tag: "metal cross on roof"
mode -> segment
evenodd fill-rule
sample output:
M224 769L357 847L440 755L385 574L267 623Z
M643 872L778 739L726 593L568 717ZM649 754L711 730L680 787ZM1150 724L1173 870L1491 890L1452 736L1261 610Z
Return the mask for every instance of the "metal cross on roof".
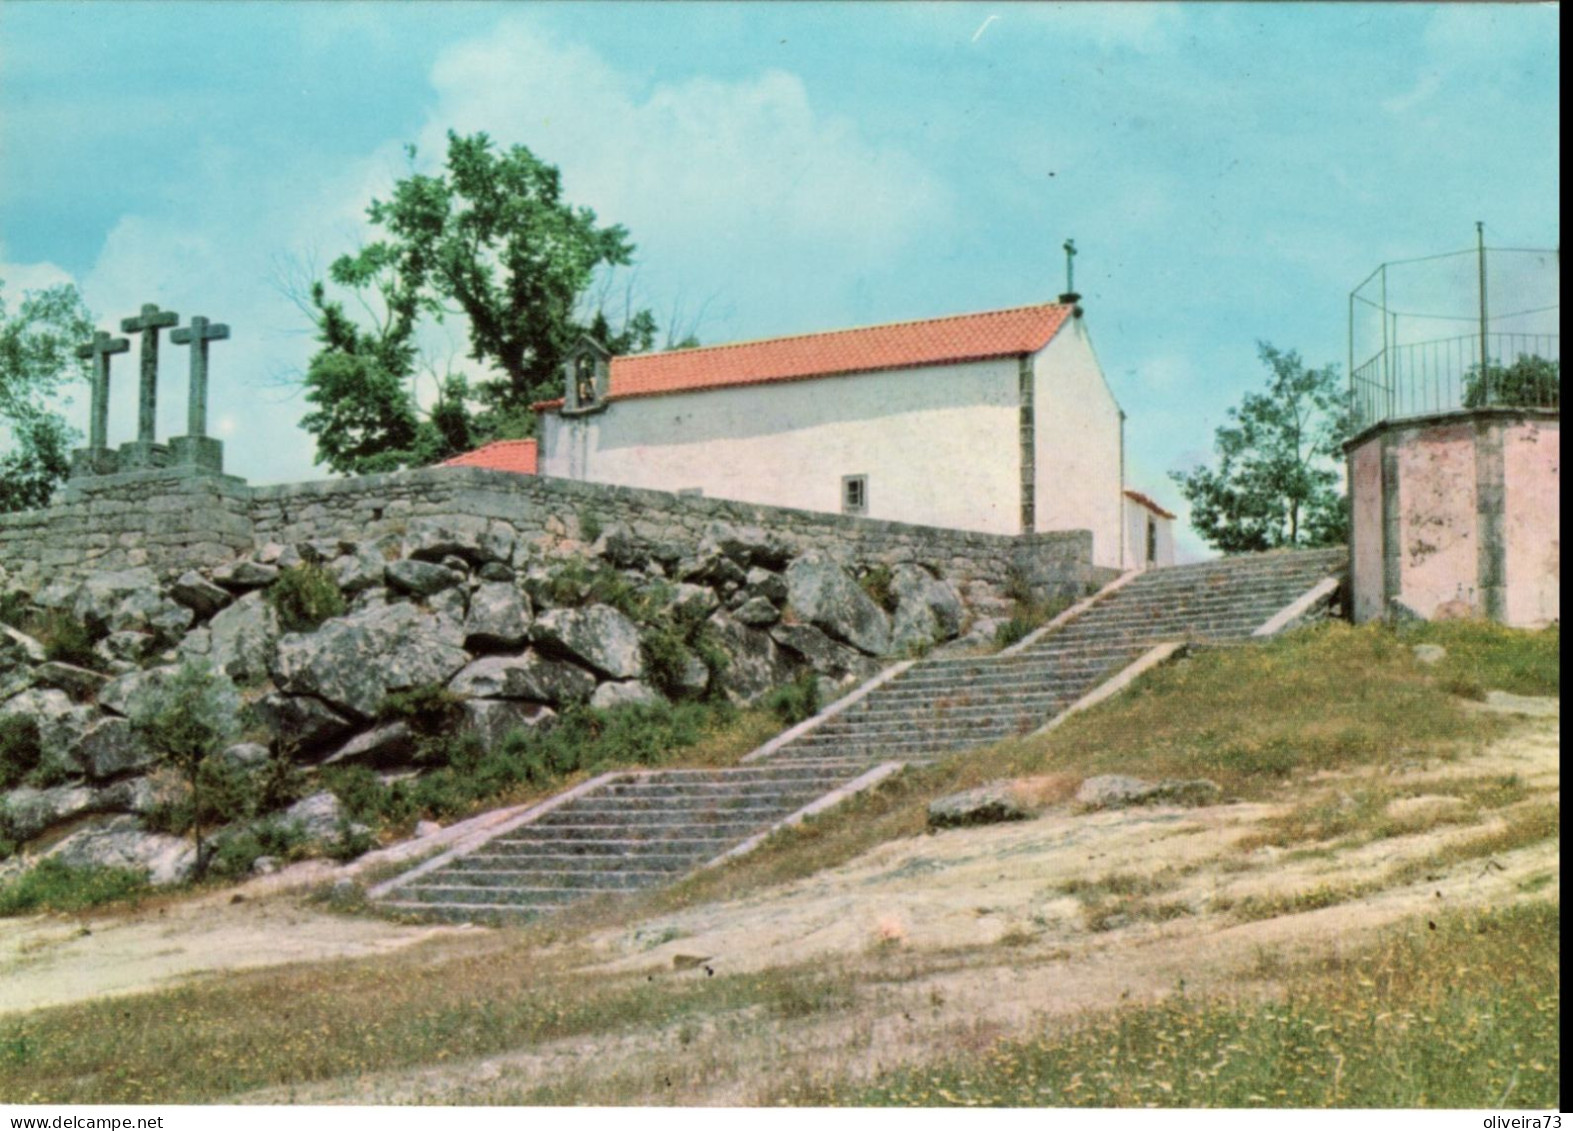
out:
M1074 279L1074 258L1077 253L1073 238L1065 241L1063 248L1066 254L1067 283L1065 291L1069 294L1075 294Z

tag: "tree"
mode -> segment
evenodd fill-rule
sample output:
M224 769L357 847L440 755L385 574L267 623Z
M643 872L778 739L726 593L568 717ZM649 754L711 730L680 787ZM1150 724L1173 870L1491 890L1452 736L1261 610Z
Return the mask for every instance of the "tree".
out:
M1336 366L1307 369L1296 352L1282 352L1264 342L1258 344L1260 358L1272 374L1264 391L1248 393L1238 407L1229 409L1229 423L1215 431L1216 464L1170 474L1192 507L1192 525L1211 546L1226 553L1249 552L1283 547L1336 545L1345 541L1347 525L1346 504L1340 489L1341 443L1349 433L1349 418Z
M1559 405L1560 383L1560 361L1522 353L1511 366L1486 365L1483 379L1480 365L1473 366L1465 375L1463 404L1467 409L1487 406L1538 407L1555 407Z
M189 789L196 859L195 874L200 879L205 869L203 826L205 818L204 785L223 750L238 732L241 703L232 681L203 664L185 663L161 686L153 690L132 717L132 726L163 763L181 775Z
M69 451L76 435L49 405L68 383L86 376L86 363L76 357L76 346L93 336L93 320L75 287L68 284L25 293L14 314L8 310L0 279L0 444L0 513L46 505L55 485L65 478L69 470Z
M535 426L531 402L560 394L561 360L582 334L589 332L616 354L651 349L659 332L653 315L626 302L619 329L607 315L604 302L582 314L583 299L600 271L630 264L634 248L621 225L599 226L592 211L563 200L559 172L520 145L499 151L484 132L464 138L450 131L445 169L437 176L413 172L396 183L388 200L373 200L366 213L383 237L332 263L328 279L357 297L366 319L358 324L318 281L311 285L309 301L300 303L317 326L321 348L306 373L307 398L316 408L301 423L318 438L318 459L337 471L362 473L430 463L490 439L530 435ZM469 357L500 370L502 379L469 385L461 376L423 371L414 343L423 320L440 321L461 313L469 326ZM437 386L436 404L422 420L414 384L426 374Z
M425 308L440 319L451 302L468 318L472 359L498 367L506 377L508 399L525 402L556 391L562 357L585 329L573 320L576 304L600 268L631 264L634 247L622 225L598 226L594 212L563 200L559 171L517 144L499 153L485 132L463 137L450 130L445 174L438 176L412 174L397 184L389 200L373 200L367 216L388 235L334 264L335 273L348 283L371 279L392 265L404 287L422 296Z

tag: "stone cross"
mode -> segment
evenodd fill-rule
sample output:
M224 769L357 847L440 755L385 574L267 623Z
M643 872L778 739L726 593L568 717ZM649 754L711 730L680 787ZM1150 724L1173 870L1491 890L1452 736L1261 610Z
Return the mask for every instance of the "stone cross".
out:
M113 338L107 331L98 331L90 342L78 346L76 353L80 359L92 358L93 372L91 390L90 449L103 450L107 445L107 424L109 389L110 356L130 350L129 339Z
M139 315L121 320L122 332L137 332L141 334L140 364L140 392L138 426L138 441L149 445L155 441L156 423L156 400L158 357L158 335L160 329L175 326L178 322L178 316L175 312L161 311L157 304L144 304Z
M190 346L190 380L188 402L188 435L199 438L206 435L208 367L208 345L210 341L228 339L230 332L227 324L212 324L204 316L193 316L188 327L173 330L170 337L171 343Z

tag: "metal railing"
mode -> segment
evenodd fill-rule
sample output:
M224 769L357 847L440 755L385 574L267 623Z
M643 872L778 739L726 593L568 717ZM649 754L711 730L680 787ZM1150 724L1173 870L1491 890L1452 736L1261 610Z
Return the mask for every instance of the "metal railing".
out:
M1350 413L1356 431L1387 420L1486 407L1560 408L1559 249L1486 246L1484 224L1477 224L1475 248L1382 263L1349 294L1349 333Z
M1388 419L1399 419L1469 408L1503 406L1560 409L1559 335L1545 334L1494 333L1485 335L1484 365L1480 335L1472 334L1386 347L1353 371L1351 383L1351 408L1357 430Z

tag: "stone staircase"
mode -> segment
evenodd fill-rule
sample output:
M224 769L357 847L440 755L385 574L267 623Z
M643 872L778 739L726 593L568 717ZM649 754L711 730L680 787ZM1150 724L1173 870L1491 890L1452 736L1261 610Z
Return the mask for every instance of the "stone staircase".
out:
M1131 578L1011 649L993 656L931 659L913 664L843 709L832 708L788 738L768 745L734 768L611 773L520 815L482 843L457 848L372 890L372 899L389 910L460 920L529 918L592 897L656 887L719 858L831 794L869 780L876 764L919 763L1036 730L1157 644L1180 641L1202 646L1244 643L1267 622L1326 579L1345 572L1344 550L1270 553L1151 571Z
M893 758L916 763L1035 730L1155 645L1172 641L1211 645L1246 642L1254 631L1321 581L1345 571L1345 551L1338 550L1256 555L1145 572L1049 632L996 656L929 660L915 665L851 708L786 747L797 758L858 756L866 760Z

